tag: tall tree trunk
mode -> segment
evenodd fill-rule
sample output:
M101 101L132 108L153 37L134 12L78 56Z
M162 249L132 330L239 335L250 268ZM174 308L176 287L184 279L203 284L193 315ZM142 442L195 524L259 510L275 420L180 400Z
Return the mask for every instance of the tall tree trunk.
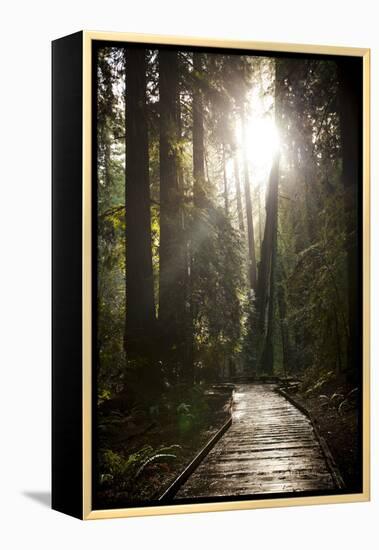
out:
M224 197L225 213L227 217L229 214L229 203L228 190L228 186L226 170L226 158L225 149L225 145L223 142L222 149L222 156L223 170L224 190Z
M159 56L160 127L160 204L159 287L159 319L163 352L170 364L178 363L179 352L183 339L185 288L185 249L184 242L181 203L181 195L178 183L178 170L177 147L179 135L178 126L178 60L176 51L160 50Z
M192 245L190 235L190 218L183 207L181 213L183 237L182 244L183 249L181 251L184 255L183 265L184 271L184 293L181 294L181 302L184 314L184 324L183 328L184 336L184 340L183 344L184 350L183 354L184 368L183 379L192 385L194 382L194 337L193 314L193 296L192 263L193 259L192 250ZM185 186L183 168L182 163L178 161L177 168L179 193L182 199L185 193ZM178 103L177 114L178 134L180 139L182 139L182 115L180 107L180 91L177 98ZM180 63L177 70L180 72Z
M274 237L273 248L271 258L270 281L269 288L268 303L267 326L263 351L261 361L260 370L264 373L270 375L273 373L274 361L274 327L275 321L274 317L275 307L275 288L276 284L275 275L276 266L277 246L277 233L275 230Z
M275 277L276 267L277 245L278 209L279 158L278 154L274 160L273 166L271 171L269 185L269 190L267 194L265 232L262 247L262 253L259 272L258 290L257 292L259 315L259 323L261 331L264 335L264 344L260 364L260 370L268 374L273 373L273 364L274 360L273 347L274 321L275 297L275 289L276 281Z
M362 316L358 308L359 300L358 290L361 280L358 251L359 190L361 174L361 166L359 158L362 143L360 130L361 124L361 116L360 107L362 103L362 69L360 60L348 60L340 59L338 63L339 95L340 124L342 151L342 182L344 187L345 205L346 233L347 263L349 298L348 308L349 314L348 362L347 371L348 378L353 381L358 381L362 358L361 354L362 346L362 337L359 330L361 324Z
M262 207L261 202L262 204L261 196L261 192L259 189L258 196L258 220L259 230L259 234L258 239L259 237L259 256L261 257L262 236L262 212L261 214Z
M196 207L202 208L206 206L205 177L204 132L203 94L202 89L202 79L204 78L203 59L202 54L195 52L193 55L193 103L192 107L193 115L193 163L194 185L193 193L194 197L194 203Z
M233 162L234 174L236 190L237 202L237 208L239 227L241 235L244 235L245 232L243 214L242 202L241 189L240 176L239 169L237 153L234 151Z
M259 273L257 289L257 298L259 314L259 329L263 333L267 325L267 315L269 304L273 253L276 245L277 220L278 208L278 203L279 157L276 155L271 171L269 181L269 187L266 198L266 219L261 251L261 258L259 266Z
M184 378L192 385L195 381L194 354L195 335L194 320L193 282L193 253L191 240L189 238L186 243L187 250L186 267L186 277L187 301L188 305L186 313L186 324L185 328L186 336L185 365L185 374Z
M207 229L204 220L204 214L208 212L209 205L206 190L206 182L208 179L208 165L204 141L204 108L203 81L205 76L203 55L194 51L193 58L192 89L192 127L193 149L193 195L194 207L192 220L191 235L188 249L190 274L189 275L189 282L191 290L190 312L192 335L192 358L194 359L195 352L194 343L194 326L199 313L199 305L198 301L194 296L193 292L200 280L200 273L207 270L200 259L205 236L207 235ZM196 373L193 368L193 379L196 379ZM206 169L207 177L205 174Z
M277 266L278 283L277 288L277 298L282 344L283 370L286 376L292 371L291 352L291 346L289 332L287 322L287 305L285 291L283 285L286 278L283 266L283 263L280 257L278 257Z
M154 331L155 317L151 238L150 196L149 181L148 134L146 112L146 64L145 49L133 48L127 50L126 57L126 191L125 199L126 205L126 317L125 340L127 354L143 354L152 346L150 341Z
M249 172L247 147L246 136L246 130L245 111L242 104L241 111L241 119L243 135L243 159L244 181L244 186L246 209L247 228L248 240L248 249L249 259L248 272L250 289L256 291L257 281L257 274L255 250L254 228L253 221L251 196Z
M260 370L268 374L273 373L274 361L274 316L275 306L276 278L278 215L279 169L280 156L278 151L274 157L269 180L269 186L266 198L266 219L260 259L257 295L257 301L259 316L258 322L260 331L264 338L263 348L260 363ZM282 73L286 66L285 61L276 60L275 67L275 113L276 123L280 129L282 115L282 96L284 76Z

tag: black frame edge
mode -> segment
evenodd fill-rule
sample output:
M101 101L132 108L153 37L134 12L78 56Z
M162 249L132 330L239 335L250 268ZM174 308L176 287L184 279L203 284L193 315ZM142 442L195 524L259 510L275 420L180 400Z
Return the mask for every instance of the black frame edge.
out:
M83 101L83 33L78 32L52 42L52 508L83 520L82 413L82 169Z

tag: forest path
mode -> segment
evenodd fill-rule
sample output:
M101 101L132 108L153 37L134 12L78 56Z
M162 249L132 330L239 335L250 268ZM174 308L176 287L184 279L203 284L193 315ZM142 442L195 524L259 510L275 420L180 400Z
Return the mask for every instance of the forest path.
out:
M249 495L335 489L336 485L329 469L319 441L315 434L310 420L284 397L275 392L275 384L241 384L236 386L234 397L233 424L175 496L175 500L197 497Z

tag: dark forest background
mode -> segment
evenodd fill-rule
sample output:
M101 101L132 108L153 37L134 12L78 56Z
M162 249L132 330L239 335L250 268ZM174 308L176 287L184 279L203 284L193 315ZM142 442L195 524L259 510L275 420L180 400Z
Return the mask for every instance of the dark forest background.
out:
M207 425L215 423L214 410L223 406L221 397L210 399L212 384L236 380L280 378L299 381L299 390L309 396L322 394L341 415L359 403L350 397L360 391L360 278L359 257L360 103L361 68L358 62L345 58L271 57L197 51L112 46L97 48L97 335L96 366L98 397L98 489L103 503L153 498L163 482L161 477L182 454L185 461ZM143 480L155 486L153 493L144 488Z

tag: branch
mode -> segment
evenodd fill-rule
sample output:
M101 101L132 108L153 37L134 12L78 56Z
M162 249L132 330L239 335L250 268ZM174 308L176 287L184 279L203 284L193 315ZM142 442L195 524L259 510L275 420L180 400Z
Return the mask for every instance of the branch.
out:
M99 215L99 218L105 218L113 215L126 209L124 205L116 207L112 208L111 208Z
M329 98L329 99L326 105L325 106L321 122L317 133L315 139L314 144L317 142L321 132L322 128L323 128L327 113L328 113L328 109L332 101L333 100L334 100L336 96L336 92L334 92Z
M125 205L119 205L121 206L114 207L107 210L98 216L101 219L108 217L123 211L125 210ZM160 202L153 200L155 199L150 199L150 203L155 205L160 206Z

